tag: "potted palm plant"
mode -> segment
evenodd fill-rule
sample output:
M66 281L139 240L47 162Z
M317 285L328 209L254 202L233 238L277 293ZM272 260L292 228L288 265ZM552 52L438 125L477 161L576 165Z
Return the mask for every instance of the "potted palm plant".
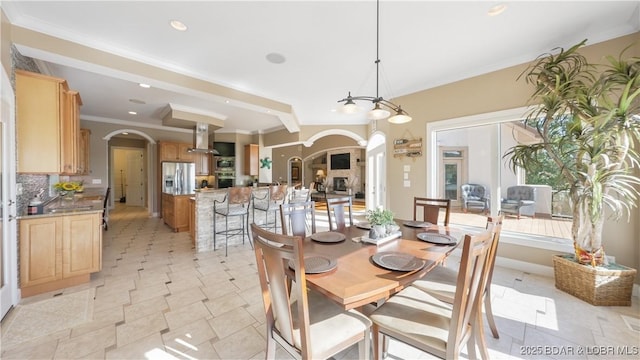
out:
M571 260L561 256L554 256L556 286L574 295L585 293L585 289L567 289L566 286L581 287L572 275L558 273L558 264L562 261L581 271L613 271L620 275L625 275L624 286L628 287L620 300L598 300L594 289L581 298L595 304L606 305L630 305L631 290L636 270L627 268L618 268L612 263L608 269L603 244L603 225L606 217L610 215L618 219L638 204L640 179L638 172L640 157L634 146L640 145L640 117L639 113L640 75L640 59L636 57L623 58L624 51L618 58L607 56L607 64L591 64L579 51L586 40L568 49L558 49L555 54L543 54L522 73L521 77L535 88L530 99L532 105L526 116L525 124L536 129L541 139L539 143L517 145L505 153L513 170L519 167L528 170L540 165L541 161L551 159L557 166L568 186L573 219L571 231L575 252ZM596 274L590 283L599 281ZM591 284L605 290L602 284Z

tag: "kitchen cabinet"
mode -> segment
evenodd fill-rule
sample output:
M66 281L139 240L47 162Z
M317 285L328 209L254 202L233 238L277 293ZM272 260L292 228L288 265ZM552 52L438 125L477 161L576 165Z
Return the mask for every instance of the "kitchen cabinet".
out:
M255 176L259 176L259 145L255 144L247 144L244 148L244 169L245 175Z
M190 229L189 211L189 198L194 195L172 195L164 193L162 195L162 217L165 224L166 224L176 232L185 231Z
M207 153L195 153L195 171L197 176L206 176L210 175L211 163L212 156Z
M79 146L79 156L78 163L79 161L78 172L79 175L89 175L90 173L89 158L90 160L90 139L91 131L88 129L80 129Z
M192 147L192 145L188 143L159 142L159 157L160 161L168 161L191 162L195 162L195 153L188 152L188 149Z
M16 84L16 124L17 146L17 173L39 173L73 175L78 174L79 160L79 109L81 102L79 93L69 89L67 82L63 79L52 77L20 70L15 70Z
M90 280L90 273L101 271L102 249L101 213L95 212L87 214L81 214L50 216L19 220L20 281L21 292L24 297L79 284Z

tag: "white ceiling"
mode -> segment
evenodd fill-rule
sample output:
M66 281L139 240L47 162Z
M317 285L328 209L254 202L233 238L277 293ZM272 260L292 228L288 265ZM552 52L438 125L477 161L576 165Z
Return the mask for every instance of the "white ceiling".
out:
M336 112L337 102L351 91L353 95L375 95L376 5L374 1L162 1L158 2L104 1L5 1L1 5L12 24L175 72L289 105L293 116L283 116L278 109L231 101L227 104L221 97L136 74L118 71L39 49L16 44L22 54L45 62L52 75L66 78L71 88L79 91L83 100L82 119L160 126L163 112L169 103L226 120L222 131L257 132L280 128L297 129L289 121L294 118L298 125L321 124L366 124L365 114L347 115ZM507 9L499 16L490 17L486 14L496 1L389 1L380 2L380 95L388 99L525 62L557 47L568 47L584 39L592 44L640 30L640 1L506 1ZM168 25L171 19L178 19L188 26L187 32L177 32ZM281 53L287 60L282 64L269 63L265 56L270 53ZM142 80L154 86L147 90L134 86ZM130 99L143 100L145 105L132 103ZM128 115L129 110L137 111L138 115Z

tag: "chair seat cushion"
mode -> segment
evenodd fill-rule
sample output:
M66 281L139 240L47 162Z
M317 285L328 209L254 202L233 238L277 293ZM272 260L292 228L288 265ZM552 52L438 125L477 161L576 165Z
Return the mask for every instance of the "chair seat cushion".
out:
M259 210L265 211L270 210L279 210L279 206L281 202L269 201L260 201L258 200L253 202L254 209Z
M245 207L241 205L233 205L228 207L224 206L226 207L218 207L215 209L215 213L218 214L226 216L232 216L247 215L248 213L248 207Z
M448 266L438 266L431 270L422 278L414 282L412 285L419 289L424 291L443 301L452 303L455 295L457 278L459 269L459 261L454 264L449 264L451 261L447 261Z
M405 339L411 342L422 344L441 352L446 352L446 346L448 339L451 320L451 312L450 305L415 287L409 286L395 295L369 316L373 322L378 325L383 333L387 333L401 340Z
M313 291L308 291L310 333L310 337L312 344L312 359L327 358L335 352L335 345L343 342L352 343L348 340L356 337L360 334L364 337L365 331L371 326L371 322L367 317L356 311L346 311L324 296ZM299 349L301 348L299 325L294 322L294 346ZM293 319L298 319L297 312L297 302L293 301L292 306ZM276 329L279 330L278 323L276 320Z

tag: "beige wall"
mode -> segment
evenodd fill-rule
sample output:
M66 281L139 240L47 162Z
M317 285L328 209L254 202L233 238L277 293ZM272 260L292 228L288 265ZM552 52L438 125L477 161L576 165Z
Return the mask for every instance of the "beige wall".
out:
M1 62L5 72L8 74L12 74L11 50L11 25L3 10L0 7L0 52Z
M410 113L414 120L406 125L391 125L384 121L379 121L377 128L387 135L387 154L392 154L392 143L394 138L419 137L426 138L426 124L430 122L521 107L526 105L532 91L531 87L522 80L516 80L527 65L519 65L468 79L426 90L398 98L394 100ZM387 191L387 203L389 208L402 218L412 217L412 202L414 196L424 196L426 192L426 168L435 164L429 164L424 157L411 159L407 158L395 158L388 156L387 161L387 181L388 189L404 189L400 192ZM604 246L608 254L616 257L617 262L635 268L640 268L639 244L640 230L638 210L634 210L629 223L623 221L606 223L604 233ZM626 56L640 56L640 32L631 35L586 47L581 51L591 62L602 63L605 55L618 56L622 50L635 42L635 46L628 50ZM555 252L538 250L505 244L499 248L499 256L545 265L552 266L551 255ZM402 167L407 164L412 165L412 188L402 188L402 178L393 174L402 174ZM474 66L471 59L468 66Z

